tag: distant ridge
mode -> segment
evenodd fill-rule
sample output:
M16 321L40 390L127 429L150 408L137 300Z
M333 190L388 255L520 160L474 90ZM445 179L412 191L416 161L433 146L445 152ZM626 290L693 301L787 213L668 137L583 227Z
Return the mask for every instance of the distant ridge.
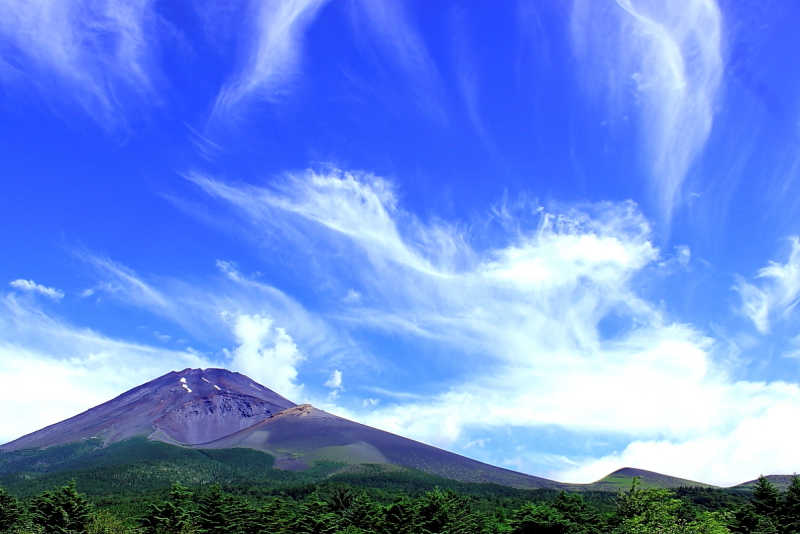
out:
M641 469L626 467L613 472L599 480L585 486L597 491L625 491L630 489L634 478L639 477L643 488L656 487L672 489L680 487L703 487L712 488L717 487L708 484L681 478L675 477Z
M784 491L790 484L794 475L769 475L764 477L782 491ZM734 489L753 489L759 480L755 479L731 487Z

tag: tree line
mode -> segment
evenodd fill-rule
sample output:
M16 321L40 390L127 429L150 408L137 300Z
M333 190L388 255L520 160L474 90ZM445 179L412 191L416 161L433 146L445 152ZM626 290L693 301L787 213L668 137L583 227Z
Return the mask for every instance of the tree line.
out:
M635 478L630 490L618 493L614 511L601 512L578 493L560 492L550 502L530 501L511 511L501 507L475 506L475 500L450 489L435 488L413 497L400 492L387 502L376 501L360 488L342 484L320 485L300 499L277 495L257 506L227 493L218 484L197 493L178 483L174 484L166 498L153 499L141 517L118 517L104 509L96 509L85 495L77 491L74 482L42 493L23 503L0 486L0 534L391 534L790 534L800 534L800 479L794 477L786 490L782 492L766 478L760 477L748 502L714 511L698 508L669 489L645 488Z

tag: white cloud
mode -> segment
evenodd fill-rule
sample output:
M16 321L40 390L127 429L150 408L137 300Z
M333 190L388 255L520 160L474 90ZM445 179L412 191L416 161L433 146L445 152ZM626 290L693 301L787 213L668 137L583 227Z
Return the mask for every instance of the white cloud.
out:
M334 370L329 379L325 382L324 386L333 389L338 389L342 388L342 373L338 370Z
M329 379L325 382L324 386L330 388L330 392L328 396L328 401L332 401L338 398L340 393L344 390L342 383L342 373L338 370L334 370Z
M361 294L357 291L352 289L348 289L347 293L342 300L347 303L354 303L358 302L361 298Z
M687 267L691 259L691 250L689 246L683 245L679 245L675 247L677 259L678 263L684 267Z
M604 87L610 94L611 109L624 115L623 107L628 103L640 114L640 130L644 136L654 198L659 202L663 218L668 224L674 210L681 200L683 182L690 167L704 147L712 127L715 101L723 70L722 51L722 17L715 0L677 0L666 3L629 0L599 2L594 0L578 0L573 4L572 29L574 46L582 62L581 71L589 88Z
M756 277L758 281L751 283L741 277L737 277L737 283L734 287L740 294L742 301L741 312L752 320L757 329L763 334L770 332L770 324L773 317L786 317L795 307L800 296L800 238L793 236L790 240L791 250L786 263L770 262L768 266L760 269Z
M344 368L351 388L364 387L392 400L362 399L357 412L326 404L325 408L355 420L446 448L457 448L511 428L527 433L554 426L584 436L608 436L631 446L604 458L566 458L561 464L548 460L555 476L587 478L617 462L635 462L637 467L663 470L678 462L682 451L729 450L730 454L709 457L705 465L689 462L674 474L710 482L750 478L758 460L731 464L738 446L760 454L756 441L745 441L745 429L775 425L777 406L785 416L800 406L797 386L776 382L765 384L733 381L722 345L692 326L671 321L662 308L640 297L642 284L672 271L662 268L648 222L632 202L591 204L578 207L501 203L490 214L494 247L480 249L471 244L480 229L424 221L401 209L391 183L374 176L333 171L290 175L277 188L229 185L206 177L191 177L206 191L230 204L247 222L274 238L284 233L292 238L278 244L315 256L322 281L337 288L314 316L281 292L242 274L233 262L218 261L222 277L200 287L173 280L144 280L130 269L102 258L84 257L103 279L96 292L149 310L200 332L207 324L228 331L228 365L297 402L305 397L302 371L305 360L324 358L337 367L325 386L339 391ZM447 364L454 353L459 355L459 373L415 386L435 394L392 393L350 371L358 355L342 331L365 332L373 339L383 334L410 347L425 343L424 366ZM13 295L6 299L5 324L16 324L15 346L56 352L58 337L37 335L53 321L30 309L15 323ZM493 446L468 448L487 461L507 460L524 467L537 459L521 450L512 457L491 458ZM793 288L792 269L772 263L764 278ZM172 361L203 356L133 346L135 350L168 355ZM626 326L613 334L604 333L601 324L612 314ZM355 285L361 297L343 307L339 296ZM800 460L791 450L782 451L780 468ZM102 356L104 350L82 351ZM381 385L403 389L390 381ZM348 252L330 254L331 248Z
M18 279L10 282L10 286L23 291L39 293L52 299L58 300L64 297L64 293L60 290L48 287L38 284L31 280Z
M190 367L208 367L214 365L207 358L188 352L166 350L145 345L111 339L90 329L77 327L52 317L9 294L0 296L0 379L6 399L14 399L15 409L6 411L0 431L0 444L77 414L96 405L109 400L122 392L170 371Z
M373 176L332 171L325 174L309 172L288 176L277 189L229 185L201 176L192 179L274 237L276 230L291 236L292 245L313 255L333 281L340 271L359 284L361 299L337 314L347 324L404 339L408 343L433 343L441 352L426 351L426 358L449 358L448 354L459 353L461 374L448 377L446 389L426 398L395 396L393 403L376 406L364 401L362 414L336 409L364 423L446 448L463 447L474 433L487 434L509 428L530 429L555 426L585 436L610 436L628 443L671 443L679 450L715 439L734 451L739 428L763 419L770 405L800 406L795 385L734 382L726 347L690 325L672 322L660 307L641 298L640 283L672 272L660 262L648 223L633 203L605 203L572 207L504 203L493 210L493 221L506 235L493 249L478 250L470 245L477 229L422 221L399 208L391 183ZM677 474L710 482L720 481L721 469L728 469L726 479L750 478L756 461L736 465L719 455L701 469L698 462L688 462ZM669 467L653 460L661 449L654 450L651 456L612 456L604 463L587 458L565 458L561 464L585 466L566 471L555 466L553 472L586 479L595 464L610 469L611 463L636 459L641 468ZM602 320L612 314L627 326L610 336L602 332ZM785 268L773 265L766 273L785 284L793 279ZM320 242L347 250L347 254L325 255L311 245ZM800 460L800 454L786 454L780 467ZM688 250L679 250L677 260L688 257ZM525 462L525 453L518 453L513 461Z
M228 319L232 325L233 331L239 345L229 353L229 368L243 373L279 394L297 402L304 400L303 385L296 383L298 373L297 367L305 358L284 328L276 326L271 318L265 316L241 314Z
M252 2L254 27L249 36L250 42L246 44L247 56L239 73L221 91L217 98L214 110L215 117L222 118L230 115L241 103L250 98L273 99L280 94L286 84L292 80L298 69L303 30L314 20L318 11L326 4L328 0L288 0L279 2Z
M278 289L243 275L234 262L218 260L215 264L223 276L189 283L178 279L158 278L146 279L128 267L103 256L97 255L85 250L76 250L75 255L92 269L99 282L96 286L84 292L84 296L94 296L113 299L123 304L141 308L181 326L199 340L214 343L233 341L230 318L242 315L280 317L281 326L292 333L292 338L303 348L303 352L317 358L329 358L332 362L342 358L363 360L364 356L345 333L333 329L323 318L311 314L296 301Z
M36 88L45 90L45 97L67 94L105 126L114 127L125 122L122 97L127 99L151 91L151 82L146 66L149 61L149 24L153 16L152 7L153 1L129 2L114 0L91 1L81 0L65 2L58 0L1 0L0 5L0 41L4 42L7 53L1 60L0 75L17 82L26 77L32 79Z
M704 410L719 410L717 414L731 421L733 427L723 432L713 431L681 441L669 440L633 441L622 452L587 462L577 468L554 473L560 480L591 482L622 466L634 466L701 482L712 481L717 485L729 486L757 478L760 474L786 474L796 472L799 459L794 445L800 437L800 429L786 421L795 421L800 414L800 389L794 384L775 383L757 386L761 391L748 393L745 399L726 399L739 410L743 405L746 411L735 418L725 415L719 406L703 407ZM752 410L751 401L760 404L759 410ZM763 395L759 402L751 396Z

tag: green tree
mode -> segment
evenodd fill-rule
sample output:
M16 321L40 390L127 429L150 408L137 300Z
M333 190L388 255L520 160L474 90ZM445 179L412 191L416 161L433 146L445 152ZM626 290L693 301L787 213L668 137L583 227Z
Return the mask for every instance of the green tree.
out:
M215 484L206 495L200 499L195 523L200 534L242 534L248 513L248 507L223 491L219 485Z
M468 500L452 490L441 491L438 487L426 493L414 502L415 514L414 531L423 534L477 534L487 531L487 521L482 515L474 512Z
M293 527L297 520L294 508L288 503L281 499L274 499L255 511L251 511L244 523L243 530L245 534L260 534L266 532L273 534L288 534L293 533Z
M395 499L392 503L385 507L381 527L382 532L386 534L404 534L412 532L415 522L415 511L413 503L403 495Z
M74 480L65 486L51 491L46 491L32 499L29 506L29 513L31 521L34 525L42 527L49 534L82 534L87 532L87 528L90 518L91 507L85 496L77 492Z
M617 513L621 521L615 530L615 534L726 534L730 532L726 525L726 517L710 512L704 512L697 514L686 508L684 503L669 490L657 488L640 489L640 479L636 477L629 492L620 494Z
M194 511L193 502L193 493L176 481L171 488L170 492L171 500L158 503L151 503L149 511L142 519L142 526L147 534L189 534L196 531L192 516Z
M368 498L363 491L356 491L345 485L335 485L330 489L325 498L328 504L328 509L338 517L338 524L343 528L353 527L363 532L375 532L379 527L381 512L380 508Z
M106 510L102 510L97 512L93 513L87 528L88 534L136 534L139 530L128 525Z
M5 491L6 490L0 486L0 533L4 534L12 532L21 526L25 517L25 513L23 508L16 497Z
M514 513L509 523L512 534L565 534L572 531L570 529L570 522L566 519L562 513L551 506L543 503L528 503Z
M329 505L316 490L308 496L303 502L292 526L289 532L300 534L333 534L343 528L340 522L339 516L332 512Z
M569 524L569 532L572 534L595 534L600 532L600 519L596 511L589 506L580 494L561 491L557 496L552 505L555 510L561 513L563 517Z
M753 492L752 502L755 512L760 516L768 518L774 522L777 522L782 508L781 495L777 487L765 477L761 475L758 480Z
M781 514L781 525L786 534L800 534L800 478L794 474L789 485L784 493Z

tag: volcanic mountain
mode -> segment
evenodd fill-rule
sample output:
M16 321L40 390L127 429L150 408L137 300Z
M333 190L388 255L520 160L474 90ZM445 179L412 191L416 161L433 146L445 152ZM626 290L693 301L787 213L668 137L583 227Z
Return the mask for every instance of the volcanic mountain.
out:
M221 369L186 369L179 372L172 372L132 389L109 401L80 414L0 446L0 450L11 451L28 448L45 448L95 437L102 438L105 445L137 436L146 436L150 439L191 446L215 440L251 426L295 405L295 404L243 375Z
M128 391L109 401L80 414L0 446L0 451L8 452L52 447L87 440L102 440L103 447L137 437L195 449L220 449L243 448L264 451L275 457L275 468L302 471L323 460L356 469L365 464L377 465L386 470L408 468L466 482L490 482L525 488L552 488L561 486L557 482L496 467L345 419L305 404L299 406L241 374L221 369L186 369L179 372L172 372Z

